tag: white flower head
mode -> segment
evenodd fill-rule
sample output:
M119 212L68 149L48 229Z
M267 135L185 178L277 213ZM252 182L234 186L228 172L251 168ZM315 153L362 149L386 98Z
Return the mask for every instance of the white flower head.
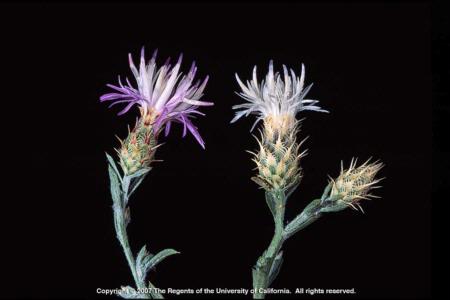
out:
M247 86L242 82L236 73L236 79L242 90L238 95L247 101L246 103L235 105L231 108L238 110L231 123L236 121L243 116L254 114L258 116L251 130L255 127L258 122L268 117L275 118L284 117L295 118L297 113L304 110L308 110L322 112L329 112L316 105L319 101L305 98L307 94L312 86L311 84L304 88L305 72L304 64L299 78L291 68L289 72L287 67L283 64L283 75L278 72L274 73L272 59L269 64L269 71L264 79L259 83L257 77L257 67L255 66L253 70L253 76L251 81L247 81Z

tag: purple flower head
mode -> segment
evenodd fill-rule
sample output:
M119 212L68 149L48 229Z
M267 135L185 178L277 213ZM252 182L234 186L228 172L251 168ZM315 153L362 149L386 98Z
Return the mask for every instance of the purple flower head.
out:
M203 95L203 91L208 81L208 76L203 81L197 80L194 84L194 79L197 69L194 61L191 67L187 74L183 75L180 71L182 59L182 54L176 63L173 67L170 64L170 57L162 67L158 68L156 64L156 59L157 51L156 49L147 65L145 61L144 48L142 48L139 69L135 65L129 53L129 61L131 70L136 80L137 88L134 88L127 78L124 85L119 76L118 85L107 84L115 92L105 94L99 98L101 102L108 101L112 102L110 107L121 103L126 104L124 108L120 111L118 115L126 114L135 104L141 107L144 113L151 112L157 116L153 125L156 132L165 127L165 136L169 134L172 122L178 122L183 124L183 138L188 131L192 134L204 149L204 142L200 135L196 126L192 123L191 118L196 117L193 115L205 115L197 109L201 106L212 106L212 102L199 101Z

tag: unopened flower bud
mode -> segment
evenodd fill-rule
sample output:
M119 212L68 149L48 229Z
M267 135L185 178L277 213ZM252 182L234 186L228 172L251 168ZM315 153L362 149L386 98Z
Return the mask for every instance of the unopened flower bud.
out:
M379 162L369 163L369 160L360 166L356 167L357 160L352 160L349 169L344 170L342 164L340 175L335 179L331 178L329 183L325 190L321 200L323 208L320 211L325 212L339 211L349 207L356 209L362 209L359 203L362 199L378 198L370 193L372 189L377 188L376 184L383 179L376 179L375 177L378 172L383 166L383 164Z

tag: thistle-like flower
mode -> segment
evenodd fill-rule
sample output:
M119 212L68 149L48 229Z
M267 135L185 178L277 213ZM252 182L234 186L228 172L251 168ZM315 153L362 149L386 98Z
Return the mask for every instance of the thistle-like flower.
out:
M150 61L146 65L144 49L142 48L139 69L135 66L130 53L129 58L130 67L136 81L137 88L134 88L127 78L124 85L120 78L118 86L110 84L106 85L116 91L101 96L100 101L112 101L110 107L115 105L123 103L127 105L118 113L121 115L129 111L134 105L138 105L141 109L141 118L145 119L151 125L155 140L157 140L157 135L161 129L165 127L165 136L169 134L172 122L177 122L183 124L183 138L188 131L193 135L202 147L204 147L204 142L200 135L196 126L192 123L191 119L196 115L205 115L197 109L201 106L209 106L214 104L211 102L200 101L209 78L207 77L202 81L198 80L193 84L197 68L194 61L187 75L183 75L180 71L182 56L181 54L176 64L172 68L169 58L162 67L158 68L156 64L156 59L157 51L154 52Z
M269 64L269 71L262 83L258 82L256 65L253 70L253 78L244 85L236 73L236 79L242 90L238 95L248 102L233 106L237 111L232 123L236 121L243 116L254 114L258 117L251 130L262 120L264 124L259 142L260 148L258 153L253 155L259 172L258 176L251 178L267 191L274 190L281 190L285 191L297 185L301 178L301 169L299 165L299 159L306 154L306 150L300 152L301 143L296 142L296 137L299 131L299 121L295 119L297 113L304 110L327 112L316 105L319 101L304 98L312 86L312 83L304 89L305 72L303 63L300 79L291 68L290 72L283 64L283 76L279 73L274 73L272 60Z
M263 120L270 116L272 122L277 128L284 129L288 129L295 126L295 117L298 112L305 110L309 110L323 112L329 112L316 105L319 101L305 98L312 86L311 84L304 88L305 70L303 63L300 78L296 76L295 72L291 68L288 72L287 66L283 65L283 76L278 72L274 74L272 59L269 64L269 71L265 79L258 83L257 74L257 67L255 66L253 70L253 77L251 81L247 81L247 86L243 84L238 75L236 73L236 79L242 90L238 95L249 102L233 106L237 111L235 116L231 122L233 123L243 116L247 116L254 113L258 116L256 121L252 128L253 129L259 121Z
M307 110L328 112L317 105L318 101L304 98L310 89L312 84L304 88L305 73L303 64L300 79L293 70L288 70L283 64L283 74L273 72L273 61L269 63L269 71L264 80L258 83L255 66L253 72L253 78L245 86L236 74L236 78L242 90L238 95L245 99L245 103L233 106L237 111L232 123L244 116L255 114L257 118L251 130L262 120L264 124L260 130L261 136L258 140L259 148L257 153L252 153L259 173L252 179L264 189L266 202L272 214L275 227L274 235L269 246L258 259L252 271L254 294L254 299L262 299L266 296L262 291L270 286L280 270L283 259L282 247L284 242L296 233L317 220L326 212L334 212L342 210L348 207L357 208L361 199L368 199L374 196L369 193L380 180L374 178L383 165L377 162L373 163L367 162L356 168L356 160L351 162L349 169L345 170L341 167L341 174L335 179L331 179L321 198L312 200L301 213L285 226L285 212L287 200L298 185L302 177L302 170L300 166L300 159L306 154L306 150L300 150L303 141L298 143L296 137L299 132L301 120L296 119L297 112Z
M331 178L322 198L323 207L322 211L337 211L350 207L356 210L359 208L362 212L363 210L359 203L363 199L379 198L369 192L373 189L377 188L376 184L384 178L378 179L374 178L378 172L383 166L383 164L377 161L369 164L370 159L358 167L356 167L357 159L352 160L348 169L344 170L342 162L340 174L336 179Z

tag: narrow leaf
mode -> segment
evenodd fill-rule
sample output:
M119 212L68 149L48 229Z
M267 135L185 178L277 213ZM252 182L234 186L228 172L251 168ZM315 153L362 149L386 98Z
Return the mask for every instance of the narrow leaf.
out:
M286 200L288 199L297 188L299 185L299 183L297 183L297 184L288 189L287 193L286 194Z
M285 240L291 236L300 230L301 230L320 218L321 214L321 208L320 203L321 205L321 199L315 199L308 205L307 205L305 209L285 227L283 235L284 235Z
M122 180L121 175L112 157L107 153L106 152L106 156L109 163L112 167L116 173L118 178L119 178L121 182Z
M179 252L173 249L166 249L161 251L152 257L151 258L147 263L147 260L145 266L144 264L145 270L145 272L147 272L155 267L163 260L167 257L176 254L180 253Z
M269 274L269 279L268 286L269 286L273 283L274 279L278 276L279 271L280 271L283 260L282 256L283 252L281 251L280 251L275 258L272 264Z
M146 168L145 172L140 172L142 173L138 176L134 176L132 177L133 179L130 186L129 191L130 189L129 196L131 196L132 195L142 182L145 178L148 173L151 169L152 168ZM137 173L133 174L134 175Z
M130 180L144 175L148 173L151 169L152 168L143 168L139 170L132 174L127 176Z
M331 181L326 187L324 190L323 195L322 193L321 200L322 202L325 201L327 196L331 189L332 185Z
M119 207L122 207L121 202L122 191L121 190L121 185L119 181L118 177L116 173L111 165L110 166L109 164L108 169L110 180L110 188L111 194L114 204L119 205Z
M124 206L128 205L127 204L126 202L128 201L128 196L130 181L130 177L128 176L124 176L122 182L122 189L124 193L127 196L123 198L124 202Z
M148 265L153 255L148 252L146 248L146 246L143 246L139 252L136 258L136 270L139 277L142 281L145 281L145 278L147 274L148 270L146 266Z

